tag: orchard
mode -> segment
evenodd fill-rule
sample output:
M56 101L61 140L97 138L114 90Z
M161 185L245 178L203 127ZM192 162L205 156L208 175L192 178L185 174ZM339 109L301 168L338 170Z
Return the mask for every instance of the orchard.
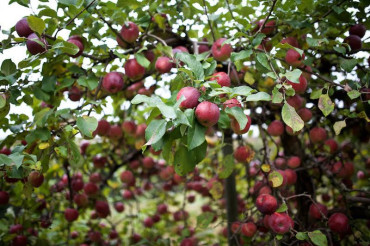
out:
M370 69L369 0L225 0L221 1L189 0L154 1L144 0L66 0L46 1L10 0L8 5L29 8L29 15L18 20L9 30L2 29L0 79L0 124L2 137L0 144L0 245L24 246L29 245L138 245L181 246L294 245L303 246L370 245ZM25 58L18 62L11 56L15 49L22 50Z

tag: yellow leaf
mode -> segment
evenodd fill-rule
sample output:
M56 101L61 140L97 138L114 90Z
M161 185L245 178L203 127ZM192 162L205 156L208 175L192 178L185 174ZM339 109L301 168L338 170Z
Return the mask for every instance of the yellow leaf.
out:
M248 72L246 72L244 76L244 81L250 85L253 85L255 83L255 79L253 78L253 74L252 74Z
M275 171L274 171L270 173L268 177L269 182L271 182L272 186L275 188L281 186L283 182L283 177L279 172Z
M266 172L270 172L271 169L269 164L263 164L261 167L262 171L268 173Z
M216 181L218 182L213 182L212 187L210 190L210 193L215 200L216 198L216 200L221 198L223 194L223 186L220 182Z
M38 148L42 150L47 148L51 145L47 142L43 143L40 143L38 147L40 147Z

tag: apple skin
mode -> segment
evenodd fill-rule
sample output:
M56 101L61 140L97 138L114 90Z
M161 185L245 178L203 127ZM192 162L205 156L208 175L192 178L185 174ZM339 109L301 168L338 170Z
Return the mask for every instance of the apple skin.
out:
M299 78L299 83L295 83L291 81L287 80L287 83L292 86L292 87L295 91L295 92L299 94L303 94L306 91L307 87L307 81L306 79L302 74Z
M64 213L65 218L68 222L72 222L78 219L79 214L77 210L72 208L67 208Z
M257 229L256 225L252 222L246 222L248 223L243 223L241 227L241 232L244 236L249 237L253 237L257 230Z
M366 27L362 24L356 24L352 26L351 26L349 30L349 34L352 35L356 35L361 38L363 38L366 32Z
M86 194L82 193L83 194L76 194L73 199L73 200L79 208L80 207L86 207L88 204L88 198Z
M333 232L341 235L345 235L350 229L349 225L349 221L348 217L345 214L341 213L335 213L331 215L328 221L328 225L331 231L333 231Z
M281 136L284 132L284 125L282 121L278 120L275 120L271 122L267 129L267 132L272 136Z
M86 183L84 187L84 191L87 196L93 196L97 194L99 190L98 186L94 183L91 182L87 183Z
M27 18L23 18L17 22L15 26L15 29L17 33L20 37L27 37L31 34L33 33L32 29L30 28L28 23Z
M23 235L17 235L12 241L12 246L27 246L27 237Z
M98 156L94 156L93 159L93 163L95 168L104 168L106 163L107 163L107 159L106 157Z
M122 90L124 83L123 77L122 77L121 73L117 72L111 72L107 74L106 74L103 79L102 85L105 90L111 93L116 93Z
M218 84L222 87L227 86L225 87L230 87L231 85L231 81L229 75L224 72L217 72L212 75L213 77L209 80L213 81L211 80L216 80Z
M8 193L9 192L4 191L0 191L0 205L7 205L9 202L10 197Z
M320 127L315 127L310 130L309 135L311 142L315 144L315 143L319 143L322 142L327 139L327 134L325 129Z
M72 190L76 192L77 192L83 189L84 185L84 183L82 179L74 179L71 183Z
M122 27L120 31L120 34L124 40L128 43L134 43L137 39L139 36L139 29L137 25L135 23L131 22L126 22Z
M144 219L143 224L146 228L151 228L154 224L154 222L152 218L150 217L148 217Z
M328 139L323 143L328 146L329 146L330 150L330 153L334 154L332 153L334 153L338 150L338 146L337 142L333 139Z
M265 24L265 26L261 31L261 33L263 33L267 35L268 35L274 32L276 24L277 23L273 20L269 21ZM265 21L264 18L263 20L260 20L259 24L258 22L259 27L261 27Z
M237 120L234 118L231 119L231 128L234 132L235 133L239 135L247 133L249 131L251 124L251 120L250 116L246 115L246 116L248 120L248 121L244 129L240 129L240 126Z
M136 59L129 59L125 64L124 69L125 67L125 72L126 76L132 80L136 80L140 79L144 76L145 72L145 68L138 63Z
M318 203L312 203L309 208L309 213L310 217L311 217L318 220L322 219L322 214L326 216L327 216L328 212L328 210L326 206L322 204Z
M114 205L115 210L120 213L124 211L125 209L124 204L121 202L116 202Z
M161 74L167 73L170 72L170 71L173 66L173 64L168 57L161 56L163 57L158 57L156 62L155 65L156 70Z
M28 181L31 185L32 186L36 188L40 187L42 184L44 180L44 178L43 174L36 171L32 171L29 175L28 177Z
M81 98L83 93L82 92L78 87L74 86L72 86L68 91L68 98L72 101L76 102L80 101Z
M214 125L218 122L220 116L220 112L218 106L215 104L207 101L203 101L197 106L195 111L195 115L197 119L200 124L206 127L210 127Z
M333 165L331 169L332 173L334 173L337 177L342 178L351 178L354 173L354 167L353 163L350 162L342 163L340 160Z
M122 126L116 125L112 125L110 129L108 134L109 138L114 139L120 139L122 137L123 133L121 127Z
M306 122L310 121L312 117L312 113L310 109L306 108L302 108L297 112L303 121Z
M247 146L239 146L234 152L234 158L239 162L244 163L248 162L248 160L250 157L252 153L250 152L250 148Z
M223 42L227 40L226 38L221 38L219 39L213 43L211 50L213 56L216 61L221 61L219 62L225 61L231 56L232 48L230 44L226 44L222 45Z
M295 168L299 167L301 164L301 159L297 156L293 156L289 158L287 162L287 164L289 167L294 169Z
M296 95L289 97L288 96L287 102L290 106L294 107L297 111L298 110L303 106L304 100L303 98L296 94Z
M303 52L302 57L296 50L292 49L289 49L286 54L285 59L285 60L288 64L296 67L301 66L303 61L305 57L305 56Z
M11 225L9 231L10 234L18 234L22 232L24 228L23 229L23 225L19 224L13 224L15 225Z
M108 135L111 125L110 124L107 120L103 119L101 119L100 121L99 119L98 125L95 131L94 130L94 135L96 134L100 136L104 136Z
M77 38L72 38L74 39L68 39L68 41L66 41L75 45L79 48L79 51L74 55L68 55L74 58L76 58L80 56L83 52L84 51L84 47L83 43L78 40Z
M147 169L150 169L154 167L155 166L155 162L153 158L149 157L144 157L142 160L143 167Z
M179 100L183 95L185 98L185 100L180 103L180 108L192 108L196 107L199 103L200 92L195 88L193 87L183 87L178 93L176 99Z
M241 104L237 99L233 98L232 99L226 100L223 104L225 109L228 108L237 107L242 108L242 105Z
M121 182L126 184L130 184L134 182L135 180L135 178L132 172L128 170L124 171L123 171L120 176Z
M286 169L285 171L284 169L285 176L287 180L287 185L293 185L295 184L297 180L297 176L296 171L295 171L291 169Z
M26 42L27 50L33 55L39 54L45 52L48 44L46 40L44 39L39 38L35 33L31 33L27 38L28 39ZM44 44L45 45L40 45L40 44L32 40L37 40Z
M95 209L98 214L100 218L106 218L110 213L110 209L108 203L105 201L98 201L100 200L96 201L95 205Z
M268 222L271 230L278 234L283 234L287 233L290 229L294 227L294 222L288 214L284 213L274 213L269 217Z
M299 48L300 48L299 44L296 38L294 37L288 37L281 40L282 45L283 44L287 43L288 44L294 47Z
M362 42L360 37L356 35L351 35L347 37L344 40L344 42L348 44L350 47L352 51L356 51L361 49L362 47Z
M168 206L165 204L159 204L157 207L157 212L161 215L168 213Z
M258 196L256 200L256 206L259 211L264 214L271 214L275 212L278 206L276 198L268 194L262 194Z

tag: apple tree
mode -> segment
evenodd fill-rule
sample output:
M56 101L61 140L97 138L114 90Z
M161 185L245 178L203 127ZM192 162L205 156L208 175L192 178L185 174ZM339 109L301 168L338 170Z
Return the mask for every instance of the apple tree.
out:
M21 19L9 30L2 30L4 37L0 50L3 54L0 76L0 127L5 136L0 143L0 245L184 245L368 245L370 241L370 159L369 155L370 121L369 18L369 1L323 0L228 0L222 1L188 0L137 1L129 0L40 0L32 2L31 14ZM30 0L9 0L9 8L16 5L31 9ZM24 59L18 62L12 56L15 47L23 47Z

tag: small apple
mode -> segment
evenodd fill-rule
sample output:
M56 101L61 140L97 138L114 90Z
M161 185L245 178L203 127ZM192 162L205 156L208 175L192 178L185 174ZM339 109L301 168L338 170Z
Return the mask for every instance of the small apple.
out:
M268 222L271 230L278 234L283 234L287 232L292 228L294 227L294 222L288 214L284 213L273 213L269 218Z
M177 100L181 100L180 99L183 95L185 99L180 103L180 107L183 108L192 108L196 107L199 103L200 92L195 88L193 87L184 87L178 92L177 96Z
M48 44L46 40L43 37L42 39L38 37L35 33L31 33L27 38L26 47L27 45L27 50L33 55L39 54L45 52L47 49ZM42 44L42 45L39 43L40 41ZM37 41L39 42L36 42Z
M228 39L224 38L221 38L219 39L213 43L211 50L213 56L216 61L221 61L219 62L225 61L231 56L232 48L230 44L222 44Z
M95 183L89 182L85 184L84 189L85 194L89 196L93 196L97 194L99 190L98 186Z
M262 194L258 196L256 200L256 206L259 211L264 214L271 214L275 212L278 206L276 198L268 194Z
M300 48L299 45L298 40L294 37L288 37L283 39L282 39L281 43L284 44L286 43L294 47L299 48Z
M234 152L234 157L238 162L245 163L249 162L252 154L253 154L251 148L248 146L239 146Z
M79 214L77 210L72 208L67 208L64 213L65 218L68 222L72 222L78 219Z
M80 56L83 52L84 50L84 46L82 42L80 41L79 40L79 39L75 37L76 38L71 38L66 41L75 45L79 48L79 51L74 55L68 55L74 58L76 58Z
M361 49L362 47L362 42L360 37L356 35L351 35L347 37L344 40L344 42L348 44L350 47L352 51L356 51Z
M170 72L170 71L173 66L173 64L168 57L161 56L163 57L158 57L156 63L155 62L155 67L158 72L162 74Z
M120 213L124 211L125 208L123 203L121 202L116 202L114 205L115 210Z
M207 101L203 101L197 106L195 111L195 115L197 119L200 124L206 127L210 127L214 125L218 122L220 116L220 112L218 106L215 104Z
M241 226L241 232L244 236L249 237L253 237L257 230L257 229L256 225L252 222L246 222L248 223L243 223Z
M133 121L124 121L121 126L122 126L122 129L125 134L133 136L134 134L135 136L136 129L137 127L135 122Z
M108 134L109 138L114 139L119 139L121 138L123 134L121 126L117 125L112 125L110 129Z
M285 59L286 62L290 65L297 67L301 66L303 61L305 57L304 52L301 56L295 49L289 49L286 54Z
M290 106L294 107L297 111L298 110L303 106L304 100L303 98L296 94L296 95L289 97L288 96L287 102Z
M223 103L224 107L224 108L228 108L237 107L242 108L242 105L241 104L237 99L233 98L228 100L227 100Z
M237 120L234 118L231 119L231 124L230 124L232 129L235 133L239 135L247 133L249 131L251 124L251 120L250 116L246 115L246 116L248 120L248 121L244 129L240 129L240 126Z
M352 26L351 26L349 30L349 34L352 35L356 35L361 38L364 37L364 36L366 32L366 27L362 24L356 24Z
M216 80L218 84L222 87L226 86L227 87L231 86L231 81L229 75L224 72L218 72L213 74L211 80Z
M10 198L8 192L4 191L0 191L0 205L7 205L9 201Z
M74 86L73 85L70 89L69 87L68 94L68 98L72 101L76 102L80 101L81 97L82 97L83 93L78 87Z
M165 204L159 204L157 207L157 212L162 215L168 213L168 206Z
M73 200L79 208L80 207L86 207L88 204L88 199L87 195L82 193L83 194L76 194L73 199Z
M311 129L309 133L309 136L312 143L317 143L322 142L327 139L327 134L325 129L321 127L315 127Z
M15 26L15 29L17 33L20 37L27 37L31 34L33 33L33 32L28 23L27 18L23 18L17 22Z
M122 182L123 183L128 184L128 185L133 183L134 181L135 183L135 178L132 172L128 170L126 170L121 173L120 178Z
M296 168L300 166L301 165L301 161L300 157L296 156L293 156L289 158L287 162L287 165L291 168Z
M102 86L105 90L111 93L116 93L122 90L124 83L123 77L122 77L121 73L117 72L111 72L107 74L106 74L103 79Z
M328 212L327 207L325 205L318 203L312 203L309 208L309 214L312 218L317 219L317 220L322 219L322 213L325 216L327 216Z
M336 233L341 235L345 235L350 229L349 224L349 220L347 216L345 214L341 213L335 213L331 215L328 221L328 223L330 230Z
M303 94L306 91L307 87L307 81L306 79L302 74L299 78L299 83L295 83L291 81L287 80L287 83L292 86L292 87L295 91L295 92L299 94Z
M110 213L110 209L108 203L105 201L98 201L100 200L96 201L95 205L95 209L98 214L99 217L102 218L106 218Z
M299 109L297 113L298 113L298 114L304 122L306 122L310 121L312 117L312 113L310 109L306 108L303 108Z
M103 119L102 119L98 121L98 125L96 129L93 134L95 135L96 134L100 136L104 136L108 135L111 125L110 124L107 120Z
M120 34L125 41L129 43L134 43L137 39L139 36L139 29L137 25L135 23L131 22L126 22L122 27L120 31Z
M331 154L332 152L332 154L336 152L338 148L338 146L337 142L333 139L328 139L323 143L327 146L329 146L330 152Z
M278 120L275 120L271 122L267 129L267 132L272 136L281 136L284 132L284 125L282 121Z
M145 72L145 68L138 63L136 59L129 59L125 64L124 69L125 67L125 72L128 78L129 78L132 80L136 80L140 79L144 76Z
M44 180L44 178L43 174L37 171L33 171L29 174L28 179L28 181L31 185L32 186L36 188L41 186Z

